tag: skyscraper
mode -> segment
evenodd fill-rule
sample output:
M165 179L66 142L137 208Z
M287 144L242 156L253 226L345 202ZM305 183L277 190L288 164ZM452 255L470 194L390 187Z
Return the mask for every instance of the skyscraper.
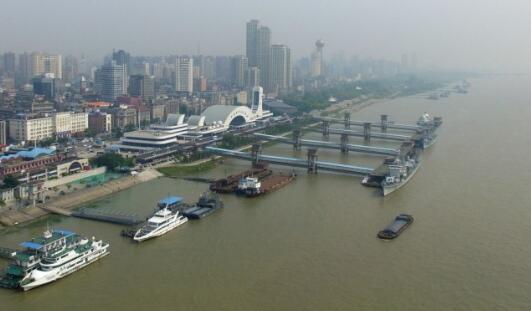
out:
M177 57L176 62L174 79L175 81L175 92L185 92L190 94L193 93L193 59L189 57Z
M9 52L8 52L3 55L3 66L4 72L7 76L12 77L14 77L16 68L16 57L15 53Z
M25 83L27 83L32 75L32 58L30 54L26 52L18 55L18 75L20 84L22 85Z
M248 70L247 76L246 79L246 84L248 88L252 88L260 85L260 69L257 67L250 67Z
M114 60L115 61L117 65L121 65L121 66L125 65L126 69L126 70L130 69L130 54L122 50L114 51L113 49L112 60Z
M257 51L258 43L258 36L259 20L252 20L247 23L246 28L246 54L248 61L249 66L258 66L258 49Z
M235 87L240 88L244 88L246 84L246 76L248 68L248 58L242 55L237 55L232 58L232 64L231 77L232 85Z
M291 52L289 48L285 45L272 45L271 50L271 89L278 93L287 92L292 84Z
M96 83L101 83L101 88L102 98L107 101L113 101L119 96L126 94L127 87L126 84L126 70L124 65L118 65L115 60L110 63L103 66L97 75L99 81Z
M35 76L49 73L53 73L56 79L62 79L62 56L58 54L51 54L36 52L32 54L32 76Z
M260 26L258 20L250 20L246 26L247 33L246 40L246 55L248 59L248 65L251 67L259 67L261 76L260 79L266 90L270 90L270 60L271 38L271 32L269 28L265 26Z
M271 32L268 27L261 26L258 31L258 42L257 46L258 52L258 67L260 68L261 78L260 76L261 82L266 90L269 91L271 90L270 72Z
M129 79L129 95L134 96L140 97L144 100L147 101L154 98L154 81L153 77L146 75L131 75Z

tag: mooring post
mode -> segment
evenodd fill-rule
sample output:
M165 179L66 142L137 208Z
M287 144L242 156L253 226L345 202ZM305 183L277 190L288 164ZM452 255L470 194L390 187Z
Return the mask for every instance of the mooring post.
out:
M386 132L388 127L388 115L384 114L382 114L381 117L381 130L382 132Z
M366 141L370 141L371 133L371 123L367 122L365 122L364 125L364 140Z
M350 112L345 112L344 117L344 123L345 129L350 129L350 127L351 123L350 125L351 116Z
M300 129L296 129L294 130L293 131L293 146L294 150L301 150L301 131Z
M348 151L348 134L341 134L341 152L344 153L348 153L349 149Z
M308 174L317 174L317 158L318 160L317 153L317 149L311 148L309 149L308 150L307 156L308 162Z
M327 120L322 120L322 131L323 137L324 137L328 138L330 133L330 122Z
M261 148L262 148L261 144L255 143L252 146L251 154L252 158L252 165L254 166L258 164L259 160L259 156L261 153Z

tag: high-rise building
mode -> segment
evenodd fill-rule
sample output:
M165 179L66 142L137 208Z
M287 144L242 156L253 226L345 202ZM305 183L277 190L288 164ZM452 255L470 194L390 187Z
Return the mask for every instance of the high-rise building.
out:
M116 62L117 65L125 66L126 70L127 73L130 68L130 54L122 50L114 51L113 49L112 60Z
M132 75L129 79L129 95L141 97L144 101L148 101L154 99L155 95L154 86L154 79L152 76L144 75Z
M246 25L246 54L248 61L249 66L258 66L258 49L257 51L258 43L258 36L259 20L250 20Z
M63 80L67 82L72 82L77 78L79 71L79 64L77 59L73 56L66 56L64 60L63 69Z
M193 83L194 83L193 90L196 92L205 92L207 89L207 81L204 77L200 77L198 78L194 78Z
M271 32L269 28L265 26L260 26L258 20L252 20L247 23L246 50L246 55L248 59L248 65L251 67L258 67L260 70L260 79L262 84L266 90L270 90L270 61L271 39Z
M46 74L33 78L33 91L35 95L40 95L44 96L46 100L54 100L55 96L56 86L56 82L53 74Z
M53 73L56 79L62 79L62 56L58 54L49 54L37 52L32 54L32 76L35 76L49 73Z
M279 93L283 93L287 92L292 85L291 50L285 45L272 45L271 50L271 89Z
M114 101L119 96L123 95L127 93L126 70L124 65L118 65L115 60L110 63L103 66L97 75L99 80L96 84L101 83L101 93L103 100L108 101Z
M6 134L7 130L6 125L7 127L7 124L5 120L0 120L0 145L6 145L7 139Z
M10 77L14 77L16 70L16 57L15 53L9 52L8 52L3 55L3 68L4 74L5 74Z
M231 82L234 87L240 88L244 88L246 84L246 77L248 69L248 58L242 55L237 55L232 58Z
M271 32L269 28L263 26L258 29L258 66L260 69L260 79L262 84L268 92L271 88L270 73L270 68L271 54L270 56L271 48Z
M315 44L316 49L313 54L312 52L311 59L311 76L314 77L318 77L324 74L323 69L324 65L323 60L323 49L325 44L323 40L317 40Z
M248 88L252 88L260 85L260 69L257 67L250 67L248 70L246 82Z
M32 58L30 54L26 52L22 54L19 54L18 59L18 73L19 81L16 82L21 85L22 85L28 82L32 76Z
M175 86L175 92L185 92L190 94L193 93L193 59L189 57L179 57L176 59L175 76L174 74Z

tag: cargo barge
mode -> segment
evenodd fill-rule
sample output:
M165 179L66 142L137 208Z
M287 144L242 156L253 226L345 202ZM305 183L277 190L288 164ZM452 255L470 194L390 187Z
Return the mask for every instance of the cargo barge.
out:
M259 163L250 169L235 175L231 175L225 178L218 179L211 182L210 186L210 190L217 193L233 193L237 190L239 182L242 178L253 177L259 178L263 178L272 174L272 172L269 168L267 163Z
M291 182L295 179L296 175L294 172L288 174L284 173L274 174L269 175L261 179L253 177L247 177L240 180L237 191L238 194L244 195L247 197L254 197L266 194L276 190L283 187Z
M191 220L195 220L203 218L210 215L217 210L223 207L223 203L219 197L214 193L206 192L201 196L196 204L190 207L183 209L182 214Z
M393 239L397 237L408 227L412 224L414 220L413 216L406 214L399 214L391 224L377 234L378 238L388 240Z

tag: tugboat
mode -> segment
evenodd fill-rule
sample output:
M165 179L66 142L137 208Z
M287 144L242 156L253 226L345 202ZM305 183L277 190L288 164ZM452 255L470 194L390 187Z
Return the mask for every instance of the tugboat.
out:
M57 231L51 232L47 231L44 236L44 240L35 241L31 246L35 248L50 247L42 257L37 267L30 272L20 283L20 287L25 291L53 282L70 274L96 261L109 254L109 243L99 240L83 238L72 232L68 231ZM45 242L46 244L38 243Z
M177 197L169 197L159 201L158 206L161 209L155 213L135 234L133 238L135 241L140 242L156 237L160 236L181 225L189 220L185 217L180 215L178 211L173 211L181 202L183 198Z
M237 193L240 194L244 195L248 197L257 196L261 194L261 183L258 178L254 177L247 177L240 179L237 190Z
M383 230L378 233L377 235L380 239L384 239L388 240L393 239L399 236L414 220L413 216L406 214L399 214L392 223Z

